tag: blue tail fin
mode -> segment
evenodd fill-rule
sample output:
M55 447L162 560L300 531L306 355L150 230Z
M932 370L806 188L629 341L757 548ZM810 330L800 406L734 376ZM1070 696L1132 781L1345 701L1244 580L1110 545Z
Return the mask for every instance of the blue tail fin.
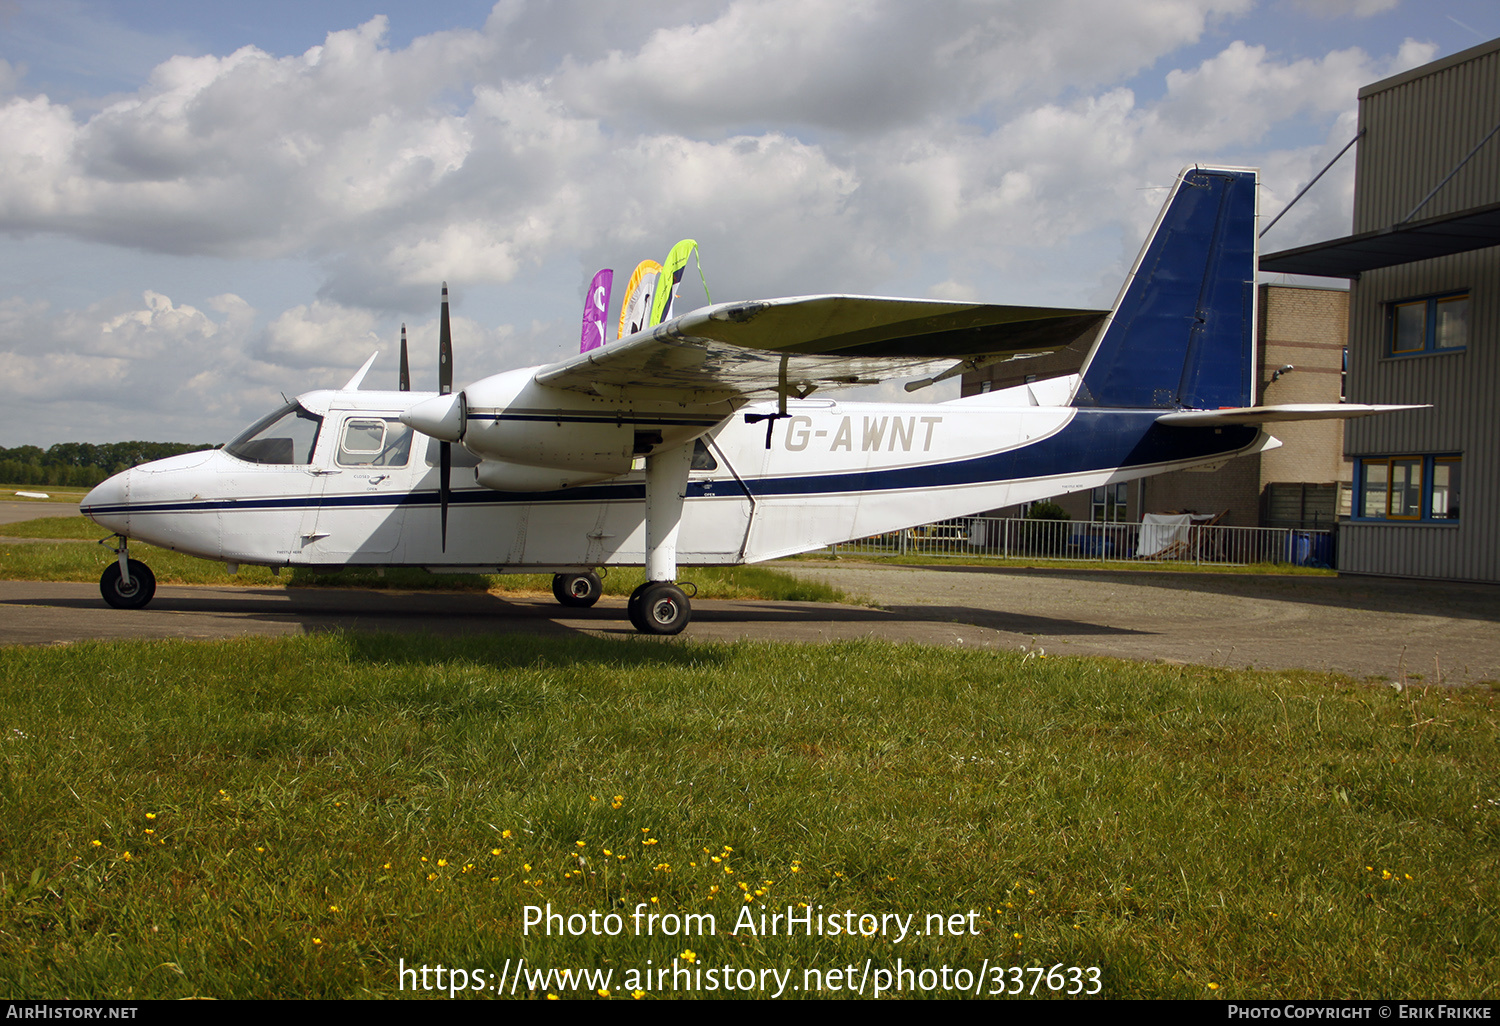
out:
M1253 405L1255 363L1256 171L1244 169L1188 168L1179 177L1082 372L1082 380L1071 405L1082 407L1149 409L1210 409Z

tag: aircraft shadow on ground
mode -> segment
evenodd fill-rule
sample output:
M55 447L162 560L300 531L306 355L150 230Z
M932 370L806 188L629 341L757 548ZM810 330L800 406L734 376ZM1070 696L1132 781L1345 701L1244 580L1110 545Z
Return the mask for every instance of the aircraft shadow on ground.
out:
M270 625L295 625L304 633L347 631L454 636L495 636L521 634L634 642L639 637L617 603L567 611L543 599L509 599L491 594L390 592L352 589L258 589L250 591L166 587L146 610L118 612L136 629L129 632L136 637L188 636L192 628L178 620L183 614L246 620ZM694 607L694 622L718 625L794 624L805 625L920 623L969 626L1027 636L1084 636L1139 635L1147 633L1075 620L945 605L906 605L878 609L837 604L706 600ZM95 596L28 597L0 600L0 604L109 613ZM694 640L691 626L680 638Z

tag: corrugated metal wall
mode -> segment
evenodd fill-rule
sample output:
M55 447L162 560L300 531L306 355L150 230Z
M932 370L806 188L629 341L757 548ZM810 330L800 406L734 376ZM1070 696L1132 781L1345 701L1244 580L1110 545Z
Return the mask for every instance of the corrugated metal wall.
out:
M1449 579L1500 581L1500 414L1500 251L1498 247L1369 272L1351 288L1349 401L1385 403L1431 403L1432 409L1352 421L1346 433L1346 453L1351 456L1463 454L1461 523L1346 523L1339 544L1340 570ZM1359 145L1353 231L1362 232L1401 222L1500 120L1500 39L1362 89L1360 119L1366 133ZM1469 341L1463 351L1389 356L1389 304L1402 300L1464 290L1469 292ZM1500 139L1497 135L1414 215L1418 220L1500 201Z

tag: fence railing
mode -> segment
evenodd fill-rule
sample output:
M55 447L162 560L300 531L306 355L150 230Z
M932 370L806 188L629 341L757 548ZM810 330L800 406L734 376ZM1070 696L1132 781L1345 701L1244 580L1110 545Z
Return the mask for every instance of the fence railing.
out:
M1334 538L1332 532L1292 529L1084 522L969 517L954 519L830 546L828 552L841 555L918 555L926 557L1025 558L1089 561L1122 560L1233 564L1272 563L1330 567L1334 565Z

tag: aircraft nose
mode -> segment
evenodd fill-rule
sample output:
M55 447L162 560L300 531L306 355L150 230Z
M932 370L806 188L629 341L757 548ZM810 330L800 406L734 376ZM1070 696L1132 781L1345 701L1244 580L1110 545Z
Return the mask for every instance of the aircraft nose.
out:
M91 490L80 503L80 511L108 530L124 533L128 530L130 480L133 470L127 470L109 478Z

